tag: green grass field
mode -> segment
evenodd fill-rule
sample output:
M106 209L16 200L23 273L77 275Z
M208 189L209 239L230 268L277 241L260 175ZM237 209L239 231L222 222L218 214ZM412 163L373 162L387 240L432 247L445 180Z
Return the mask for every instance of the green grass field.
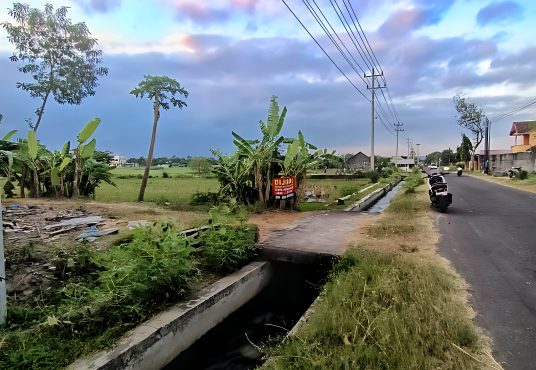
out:
M162 178L160 173L160 177L154 177L149 179L145 195L145 202L155 202L161 204L168 202L173 204L188 205L196 192L217 192L219 189L219 184L217 180L213 178L202 178L198 177L180 178ZM106 184L101 185L97 190L95 200L102 202L136 202L142 179L132 178L122 179L114 176L114 180L116 187Z

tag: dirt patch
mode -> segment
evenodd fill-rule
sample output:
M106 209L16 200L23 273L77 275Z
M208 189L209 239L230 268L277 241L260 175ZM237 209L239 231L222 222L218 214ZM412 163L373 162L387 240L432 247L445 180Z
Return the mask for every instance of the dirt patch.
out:
M305 217L310 216L310 213L300 212L278 211L269 211L258 214L254 214L250 215L248 222L257 225L259 232L259 241L261 242L265 241L270 233L275 230L283 228L285 226Z

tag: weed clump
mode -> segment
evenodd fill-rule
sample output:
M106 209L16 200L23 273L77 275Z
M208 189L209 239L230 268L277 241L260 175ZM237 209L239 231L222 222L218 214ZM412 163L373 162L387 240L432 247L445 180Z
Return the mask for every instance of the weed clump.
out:
M457 346L472 355L478 352L479 341L474 326L464 313L465 307L454 298L456 289L447 272L439 267L408 262L400 258L355 249L348 252L325 287L322 298L315 308L315 313L305 325L301 327L296 336L271 349L263 369L478 369L480 364L454 346Z
M257 231L256 226L252 225L234 228L228 227L223 227L219 229L212 229L200 235L200 239L202 246L202 256L208 270L218 273L228 273L237 269L243 266L252 259L255 253L255 243L257 240Z

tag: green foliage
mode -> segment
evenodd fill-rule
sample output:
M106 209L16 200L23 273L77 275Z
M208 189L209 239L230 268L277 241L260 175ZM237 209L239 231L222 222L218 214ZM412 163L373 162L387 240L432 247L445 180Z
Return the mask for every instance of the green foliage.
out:
M456 297L456 289L449 274L441 268L429 265L408 262L400 258L353 249L344 256L321 293L322 298L315 307L315 312L299 330L296 336L288 338L275 348L268 350L268 359L262 369L478 369L480 364L472 358L478 356L479 343L475 328L468 316L463 305ZM454 346L459 347L471 355L467 355Z
M192 205L215 205L219 204L220 198L219 193L211 192L196 192L196 193L192 195L192 199L190 203Z
M340 196L343 197L353 194L358 192L359 188L357 187L342 187L339 191Z
M482 108L478 106L474 103L470 102L464 97L459 94L453 97L453 101L457 112L457 122L459 126L465 128L474 135L474 145L473 143L471 152L473 155L484 138L486 128L489 124L489 120L486 116Z
M136 97L144 98L145 97L153 101L153 113L154 117L152 134L150 142L149 151L146 163L146 167L140 188L138 197L138 201L143 201L148 179L153 156L157 125L160 115L160 106L165 110L169 109L171 104L174 107L182 108L187 106L186 102L180 99L181 96L188 97L189 92L181 86L179 82L167 76L154 76L146 75L143 80L139 83L137 88L133 89L130 93Z
M464 134L462 134L462 140L461 144L457 148L457 154L459 158L459 160L464 162L465 163L469 162L471 158L471 152L473 151L473 147L471 142L469 138Z
M186 102L182 101L174 95L188 97L189 92L182 87L178 81L166 76L155 76L145 75L143 80L139 83L137 88L133 89L130 93L136 97L142 98L147 97L148 99L158 103L164 110L168 110L170 108L170 104L174 107L182 108L187 106Z
M41 99L42 103L36 112L38 120L34 127L37 131L48 98L51 93L58 104L80 104L83 98L94 95L97 86L98 77L108 74L107 68L98 66L102 63L102 50L96 49L97 40L93 38L85 23L72 23L67 16L68 7L61 7L54 11L52 4L46 4L43 11L20 3L14 3L12 9L8 9L8 14L14 19L16 23L3 22L2 25L8 36L8 41L14 44L16 50L9 60L15 62L22 62L26 64L18 68L20 72L30 74L34 82L17 82L17 87L28 92L32 97Z
M253 258L255 251L255 244L257 236L257 231L255 226L249 225L246 227L234 228L227 226L216 229L212 229L201 234L200 239L202 246L202 256L208 269L218 273L229 273L241 267Z
M520 180L524 180L528 179L528 172L526 170L522 170L518 172L517 178Z

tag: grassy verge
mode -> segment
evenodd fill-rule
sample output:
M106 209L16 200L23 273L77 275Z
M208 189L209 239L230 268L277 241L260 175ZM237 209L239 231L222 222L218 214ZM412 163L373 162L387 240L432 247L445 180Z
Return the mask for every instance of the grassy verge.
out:
M465 291L459 280L439 262L433 246L437 236L433 234L433 228L427 211L426 189L420 185L419 174L408 177L405 188L393 200L385 215L366 229L360 237L360 244L349 250L332 272L330 279L323 290L314 312L293 338L288 338L276 347L268 349L268 358L262 369L488 369L496 366L486 354L486 343L471 320L472 315L465 303Z
M485 175L480 172L476 171L474 172L468 172L463 174L466 175L472 176L486 181L495 183L510 187L532 192L536 193L536 173L532 172L528 173L528 178L524 180L520 180L515 178L511 179L507 177L496 177Z
M236 227L226 226L204 232L199 240L181 237L178 229L167 223L159 223L151 227L137 229L121 243L105 251L95 252L81 245L79 253L65 261L63 274L70 277L61 289L51 294L44 292L40 298L30 304L8 304L8 325L0 330L0 369L52 369L63 368L82 355L111 346L126 331L184 297L197 288L204 286L226 273L234 271L248 262L253 256L252 246L256 239L256 228L247 225ZM220 246L226 243L233 245L233 249L224 249Z

